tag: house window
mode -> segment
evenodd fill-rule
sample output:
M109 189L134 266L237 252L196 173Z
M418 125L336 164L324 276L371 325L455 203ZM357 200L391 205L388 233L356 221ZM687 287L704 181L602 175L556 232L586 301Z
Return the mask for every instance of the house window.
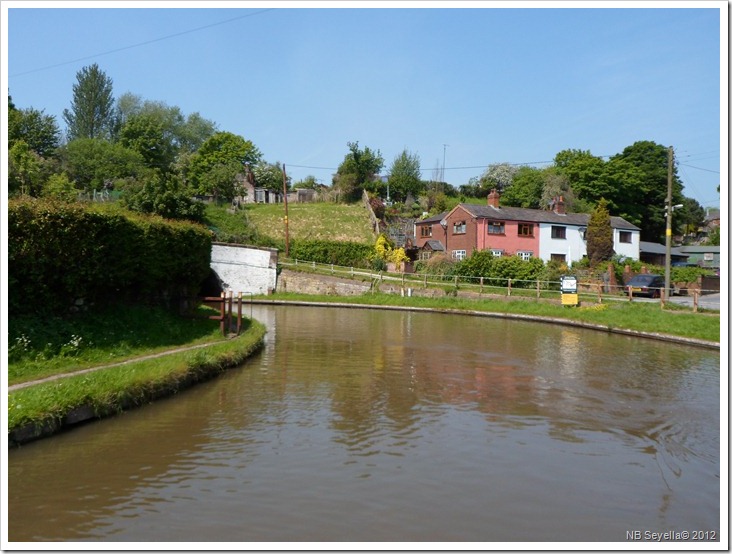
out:
M519 257L523 260L526 261L530 260L533 256L533 252L531 251L517 251L516 254Z
M420 252L420 260L421 260L425 261L430 259L432 252L423 250L423 251Z
M493 256L496 257L502 257L503 253L503 250L497 249L491 249L490 251Z
M627 231L619 231L619 242L622 243L632 243L632 233Z
M487 228L487 233L497 235L505 235L505 223L496 221L489 221Z
M466 222L464 221L458 221L460 222L455 222L453 226L453 234L465 234L466 232Z
M420 226L421 230L421 237L432 237L432 227L423 225L424 226Z
M525 223L519 223L518 226L518 235L521 236L529 236L529 237L533 236L533 224Z
M458 261L462 260L466 258L466 250L453 250L452 253L452 258Z
M554 253L550 255L550 257L551 261L564 262L566 262L566 255L564 254L554 254Z
M562 226L552 226L551 229L551 235L552 239L566 239L566 227Z

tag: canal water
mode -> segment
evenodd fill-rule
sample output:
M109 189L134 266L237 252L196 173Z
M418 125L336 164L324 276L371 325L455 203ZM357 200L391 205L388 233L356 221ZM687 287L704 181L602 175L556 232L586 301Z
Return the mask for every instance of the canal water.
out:
M458 315L316 307L254 306L253 316L268 326L265 348L247 363L212 381L134 411L11 450L8 457L9 541L241 542L418 541L627 541L635 532L705 531L720 539L720 352L554 325Z

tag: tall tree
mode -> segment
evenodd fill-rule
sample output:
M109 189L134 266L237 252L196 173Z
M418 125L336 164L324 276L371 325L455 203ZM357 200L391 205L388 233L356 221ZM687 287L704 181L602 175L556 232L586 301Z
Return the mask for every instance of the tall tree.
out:
M100 138L107 139L112 136L115 126L115 116L112 79L107 76L96 63L79 70L76 75L77 82L73 86L73 94L71 109L64 109L63 118L67 125L67 135L69 140L80 138Z
M368 147L360 149L357 141L347 143L349 150L339 167L333 179L333 184L341 193L344 201L353 201L359 199L365 186L377 176L383 167L384 161L379 150L373 151Z
M218 132L205 141L196 153L192 155L184 172L195 192L202 194L209 194L231 200L236 194L236 185L235 180L236 174L243 173L246 163L255 166L261 159L261 152L252 142L230 132Z
M141 113L127 118L119 133L119 143L123 146L139 153L149 167L158 169L164 173L168 172L175 156L175 149L160 120L152 115Z
M614 253L613 244L613 232L607 201L602 197L597 204L590 217L586 233L587 253L591 266L593 266L602 261L611 259Z
M61 162L61 168L68 176L70 180L75 181L78 188L88 191L99 190L114 184L118 180L139 178L150 171L146 169L143 157L138 153L119 144L100 139L75 139L59 149L59 155Z
M706 217L705 210L696 199L688 197L683 197L683 207L673 212L672 224L675 230L681 231L684 235L691 235L696 233L704 225Z
M11 148L17 140L22 140L37 154L45 158L51 155L59 145L60 133L55 117L45 114L43 110L30 109L15 109L9 110L8 119L8 144Z
M518 169L513 177L511 185L505 188L501 197L500 201L502 205L526 208L539 209L541 205L541 201L544 184L544 178L543 171L534 167L524 166Z
M144 100L141 96L130 93L126 93L118 97L116 111L120 131L131 117L144 116L156 120L162 128L164 138L176 153L194 152L218 130L215 123L202 117L198 112L185 116L178 106L170 106L163 102L158 101Z
M267 188L279 191L283 190L284 172L280 161L273 164L262 161L254 166L253 171L257 185ZM288 175L286 179L288 192L291 187L291 177Z
M388 181L390 196L397 201L404 201L411 194L414 198L423 191L424 187L421 177L419 155L410 153L405 149L400 155L396 156L392 163L389 173Z
M665 238L666 219L665 214L668 185L668 170L669 148L650 141L639 141L624 149L622 153L614 156L607 162L603 176L612 193L607 200L618 209L612 210L615 215L620 215L641 228L641 240L653 242L663 242ZM675 163L672 169L672 204L683 203L682 185L676 173Z
M519 168L515 165L507 162L490 164L482 175L480 180L481 188L487 194L490 190L494 188L501 192L507 188L510 187Z
M41 190L42 172L42 161L39 155L23 140L17 140L9 150L8 155L8 187L10 193L18 193L38 196Z

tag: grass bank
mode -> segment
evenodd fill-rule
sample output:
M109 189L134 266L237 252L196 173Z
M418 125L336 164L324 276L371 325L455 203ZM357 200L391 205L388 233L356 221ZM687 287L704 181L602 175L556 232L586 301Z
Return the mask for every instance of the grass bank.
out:
M245 320L242 335L231 339L223 339L218 332L218 323L207 319L183 319L170 316L170 320L153 310L152 320L166 319L169 326L157 329L156 337L145 337L144 333L138 333L137 343L122 355L115 345L130 342L126 340L128 329L108 330L106 348L111 350L110 360L128 359L126 363L36 384L10 392L8 396L8 426L10 444L17 444L52 434L64 428L89 419L105 417L148 402L157 398L171 395L193 384L213 377L226 369L240 364L261 347L266 330L260 322ZM16 384L44 376L63 374L98 365L103 356L104 347L98 346L80 351L76 363L73 356L53 356L43 359L34 359L31 364L16 363ZM200 347L169 354L152 359L135 357L184 345ZM97 316L76 319L77 329L90 324ZM132 309L139 316L138 309Z
M288 230L290 240L312 240L349 241L372 245L375 241L366 207L360 202L349 204L340 204L324 202L314 203L288 203ZM263 246L285 245L284 203L277 204L247 204L235 213L228 212L229 205L218 206L213 204L206 205L206 224L216 233L216 240L226 242L233 241L248 244L255 244Z
M718 313L696 313L676 308L661 309L659 303L610 302L569 307L547 302L524 299L503 300L499 299L472 299L448 296L435 298L419 297L403 297L398 295L377 293L354 296L311 295L291 293L278 293L268 299L301 301L427 308L442 310L472 311L552 318L604 326L613 329L624 329L640 332L661 334L720 343L720 318Z
M85 368L102 365L171 349L179 346L200 344L223 340L217 322L208 319L208 315L216 315L215 310L203 306L190 316L184 318L163 309L138 306L114 306L94 313L82 313L67 317L15 317L8 320L8 384L12 385Z

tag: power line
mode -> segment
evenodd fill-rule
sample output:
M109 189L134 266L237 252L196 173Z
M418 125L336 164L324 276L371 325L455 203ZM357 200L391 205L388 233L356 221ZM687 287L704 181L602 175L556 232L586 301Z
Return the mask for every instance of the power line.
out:
M712 173L720 174L720 172L719 171L703 168L698 167L687 164L682 164L680 163L677 165L684 166L695 169Z
M268 8L262 10L222 21L161 37L138 43L91 55L64 62L13 74L8 76L9 78L21 76L71 64L139 47L203 30L235 21L255 16L272 10L275 8Z

